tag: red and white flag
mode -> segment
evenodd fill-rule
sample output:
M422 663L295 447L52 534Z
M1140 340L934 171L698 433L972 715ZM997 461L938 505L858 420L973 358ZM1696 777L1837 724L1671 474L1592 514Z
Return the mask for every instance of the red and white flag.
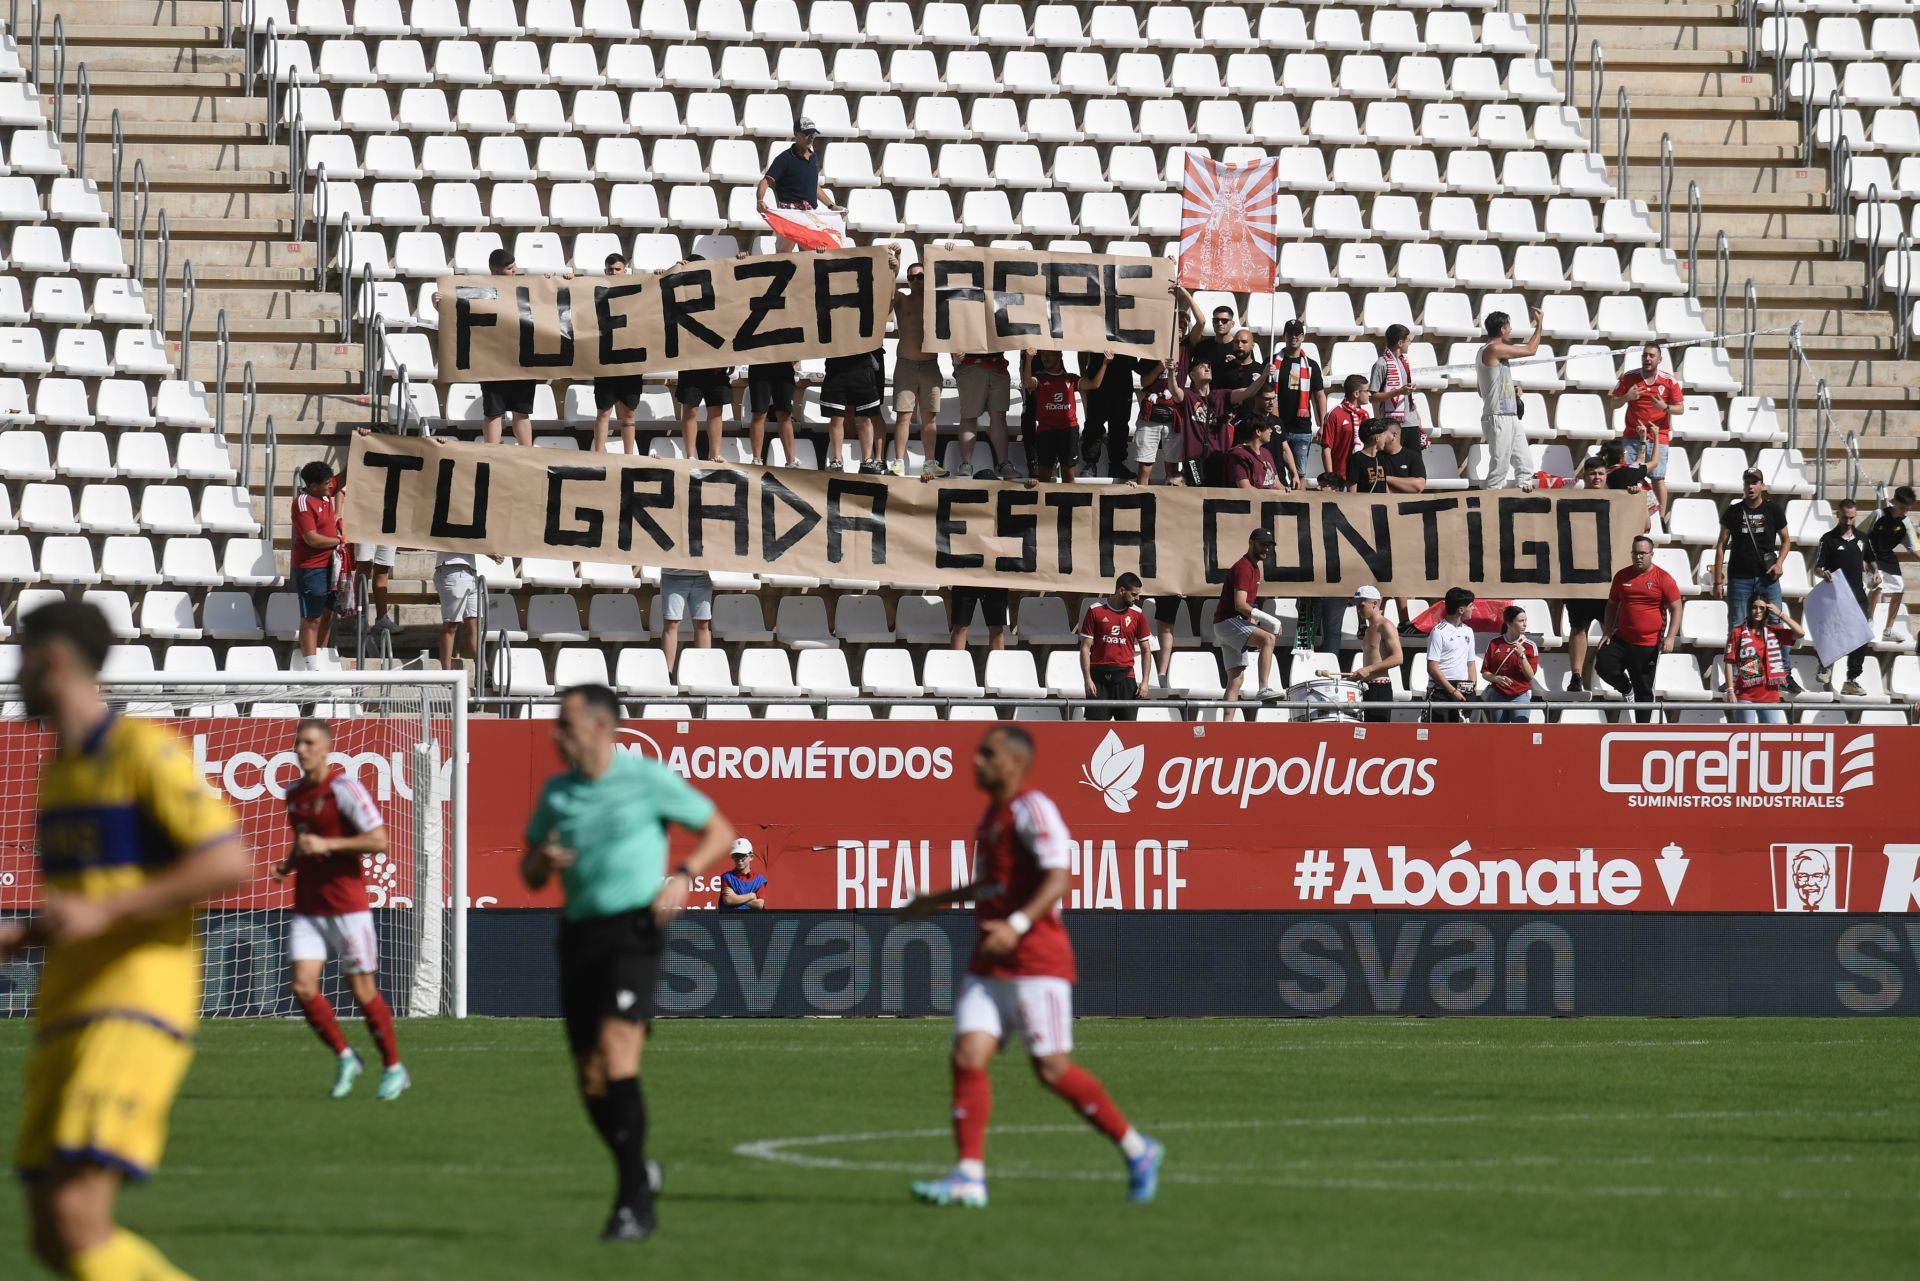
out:
M806 209L767 207L762 210L765 220L776 233L806 249L837 249L846 245L844 216L822 208Z
M1274 289L1277 271L1277 242L1278 158L1271 157L1241 165L1223 164L1190 152L1186 155L1178 271L1178 283L1190 290L1204 289L1264 294Z

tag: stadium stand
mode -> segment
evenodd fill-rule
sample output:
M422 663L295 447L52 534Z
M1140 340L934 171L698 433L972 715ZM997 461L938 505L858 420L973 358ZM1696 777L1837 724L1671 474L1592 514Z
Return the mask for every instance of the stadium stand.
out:
M772 248L752 190L803 115L820 125L825 171L859 244L942 238L1159 256L1177 240L1183 156L1282 157L1280 290L1223 300L1262 335L1298 316L1330 380L1369 369L1383 327L1408 323L1435 487L1467 487L1486 474L1470 360L1486 312L1543 306L1553 363L1524 374L1535 467L1564 475L1619 426L1605 409L1624 345L1659 339L1686 389L1658 555L1688 590L1686 650L1661 663L1660 690L1680 702L1714 692L1724 611L1701 595L1721 507L1758 464L1807 539L1832 523L1828 500L1912 480L1920 383L1903 353L1920 306L1909 287L1920 228L1920 57L1911 12L1901 5L1724 4L1580 6L1581 49L1565 48L1565 27L1487 4L847 3L842 0L181 0L161 7L49 0L46 48L13 29L0 53L5 272L0 287L0 579L15 585L8 623L43 589L97 598L153 666L288 663L294 614L283 581L290 476L372 418L470 434L480 418L476 387L435 381L433 280L510 247L525 268L594 274L615 250L645 271L687 256ZM1081 600L1020 600L1006 651L949 650L943 599L867 584L722 581L713 651L684 650L677 672L660 661L656 571L530 563L486 565L494 689L525 695L608 675L643 715L666 715L733 693L813 695L786 715L835 714L833 695L1056 700L1079 692L1065 665ZM400 553L401 660L432 646L431 556ZM594 411L578 388L542 387L533 418L540 445L583 447ZM1913 628L1899 612L1883 615L1867 685L1905 698L1912 682ZM1171 687L1204 698L1223 684L1189 608L1177 622ZM640 405L642 451L680 456L666 382ZM1555 601L1530 614L1562 683L1567 619ZM815 392L808 395L794 463L814 466L825 446ZM395 658L376 635L348 640L346 661ZM1395 686L1415 716L1426 668L1414 660ZM1277 678L1352 655L1288 655ZM727 457L744 458L744 415L727 415ZM1795 555L1789 597L1810 581Z

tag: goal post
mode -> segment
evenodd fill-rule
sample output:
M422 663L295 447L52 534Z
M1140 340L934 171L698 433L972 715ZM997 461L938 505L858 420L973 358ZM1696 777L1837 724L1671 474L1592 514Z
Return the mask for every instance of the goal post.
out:
M232 808L249 849L252 871L245 885L208 906L202 917L204 1017L283 1017L297 1012L287 988L285 942L292 883L275 881L270 871L291 845L283 797L300 772L293 750L295 726L306 715L327 719L335 731L333 759L367 787L386 823L389 849L363 858L380 950L380 988L397 1014L412 1016L467 1015L467 750L468 694L462 672L397 671L114 675L101 679L107 698L122 714L156 718L174 729L204 782ZM42 898L35 830L40 776L54 745L50 731L21 717L18 687L0 684L6 719L0 721L0 917L30 913ZM0 1018L31 1013L38 986L38 948L0 967ZM336 965L323 978L329 993L344 995Z

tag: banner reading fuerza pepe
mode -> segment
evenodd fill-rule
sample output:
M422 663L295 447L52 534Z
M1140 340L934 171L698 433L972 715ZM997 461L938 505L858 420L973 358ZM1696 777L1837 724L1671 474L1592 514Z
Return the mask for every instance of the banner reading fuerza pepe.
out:
M415 548L593 562L859 580L1092 592L1109 588L1119 572L1136 572L1151 592L1213 596L1256 526L1274 531L1278 542L1264 570L1262 596L1349 595L1359 584L1428 599L1460 585L1489 597L1602 597L1646 520L1636 496L1607 491L1487 492L1388 495L1294 494L1185 487L1023 485L990 480L923 481L798 470L450 443L400 437L355 436L345 520L357 537Z

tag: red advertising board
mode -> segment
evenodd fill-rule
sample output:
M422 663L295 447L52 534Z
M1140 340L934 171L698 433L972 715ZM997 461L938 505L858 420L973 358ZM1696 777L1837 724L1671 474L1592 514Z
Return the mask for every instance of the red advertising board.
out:
M1124 724L1034 725L1039 751L1033 782L1058 802L1076 843L1074 907L1158 910L1518 909L1765 912L1920 911L1920 845L1898 764L1920 753L1920 730L1909 728ZM945 888L965 872L981 798L972 783L970 754L984 726L966 723L649 721L622 727L622 747L663 760L710 794L758 850L772 908L889 908L920 888ZM520 832L542 781L559 766L544 721L478 721L470 728L469 889L474 907L548 906L558 901L519 886ZM265 861L284 838L278 795L293 772L288 721L184 722L207 778L240 808ZM356 742L343 722L342 750L384 803L404 804L402 771L376 746ZM31 820L33 771L17 770L0 782L7 825ZM0 906L20 904L32 877L0 874ZM11 832L7 868L19 872L22 832ZM0 738L35 731L7 725Z

